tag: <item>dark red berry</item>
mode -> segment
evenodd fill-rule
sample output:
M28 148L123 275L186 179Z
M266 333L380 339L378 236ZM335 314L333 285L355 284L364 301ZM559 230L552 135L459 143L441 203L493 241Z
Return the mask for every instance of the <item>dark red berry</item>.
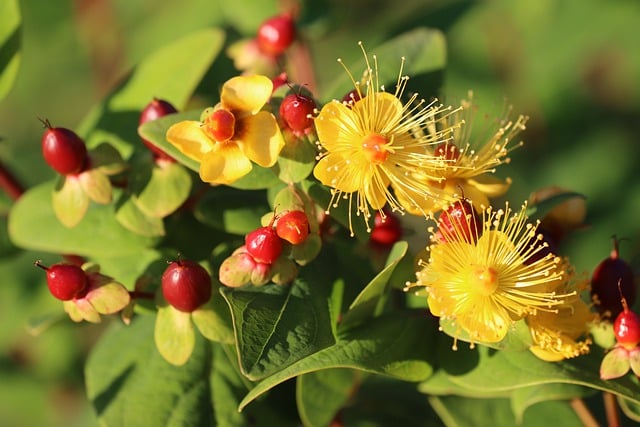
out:
M255 261L260 263L271 264L279 257L282 251L282 241L270 224L269 226L261 227L247 234L245 238L245 243L247 252L254 257Z
M315 101L310 97L300 94L288 94L283 100L280 106L279 112L282 119L291 130L298 132L303 132L308 129L313 125L313 120L312 115L316 107Z
M87 287L88 283L88 279L84 270L77 265L64 263L60 263L47 267L37 261L35 265L47 271L47 284L51 294L56 298L60 300L65 301L81 296Z
M295 24L290 15L282 14L268 19L261 24L258 30L256 38L259 47L262 52L268 55L277 56L283 53L295 40L296 34Z
M309 234L309 223L307 215L302 210L293 210L285 213L281 216L277 218L276 227L276 233L280 238L285 240L294 245L298 245L306 240Z
M202 305L209 301L212 291L211 278L206 269L196 262L189 260L179 260L170 263L164 272L161 281L163 294L166 301L177 310L185 312L192 312Z
M139 119L139 125L159 118L177 112L176 108L169 102L155 97L143 110ZM159 148L146 139L142 138L143 143L149 148L157 159L162 159L171 161L175 161L175 160Z
M550 234L545 230L538 227L536 235L530 239L529 243L526 247L527 252L523 255L526 256L523 264L530 265L550 254L557 254L557 246Z
M614 319L623 311L620 294L631 306L635 302L636 294L636 290L633 272L629 264L619 257L618 246L618 241L614 237L613 241L614 247L609 257L605 259L596 266L591 279L591 295L596 303L596 307L601 314L607 312L611 312L611 318ZM620 287L620 293L618 290L618 283Z
M461 154L461 150L454 144L449 142L443 142L436 146L434 153L435 155L444 159L448 161L456 161L460 158Z
M438 238L444 241L463 241L473 243L477 240L480 230L481 224L470 201L466 199L461 199L456 201L440 214L437 221L438 227Z
M401 224L398 217L388 212L385 212L384 219L380 212L376 212L374 219L374 225L370 235L370 241L375 244L382 246L390 246L400 240L403 232Z
M45 161L57 172L63 175L77 174L83 171L87 163L87 150L84 142L76 133L69 129L60 127L56 128L52 127L49 122L45 120L44 123L47 129L45 131L42 138L42 151Z
M358 89L353 89L345 95L342 99L342 103L347 105L350 106L361 99L361 95Z
M613 326L617 343L628 349L634 349L640 342L640 317L634 312L629 309L625 298L621 296L620 301L623 308L621 313L617 315ZM618 291L621 292L621 287Z

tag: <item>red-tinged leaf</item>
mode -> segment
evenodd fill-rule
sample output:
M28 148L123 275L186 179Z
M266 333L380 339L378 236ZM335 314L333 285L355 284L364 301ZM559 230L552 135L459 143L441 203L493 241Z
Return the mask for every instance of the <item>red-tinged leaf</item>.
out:
M113 281L108 281L87 293L86 300L88 300L98 313L103 314L110 314L118 312L128 305L130 301L130 295L126 288L120 283Z
M637 347L630 351L629 352L629 361L631 370L633 371L636 376L640 376L640 347Z
M65 310L69 315L71 319L75 322L80 322L83 320L93 323L100 323L101 319L99 314L91 304L85 299L80 299L76 300L65 301L63 304Z
M630 361L629 352L625 349L621 347L616 347L604 356L600 368L600 378L604 380L618 378L624 375L629 371L630 365Z
M52 198L52 204L55 215L64 226L71 228L77 225L84 217L89 205L89 198L83 189L80 180L74 176L61 176L56 184Z
M158 308L154 332L154 338L156 346L159 352L166 361L176 366L182 366L188 361L193 351L195 344L195 333L191 318L191 313L182 312L168 305Z
M112 199L112 186L108 177L100 169L92 169L84 172L79 175L79 180L83 190L90 199L95 202L101 204L109 204Z

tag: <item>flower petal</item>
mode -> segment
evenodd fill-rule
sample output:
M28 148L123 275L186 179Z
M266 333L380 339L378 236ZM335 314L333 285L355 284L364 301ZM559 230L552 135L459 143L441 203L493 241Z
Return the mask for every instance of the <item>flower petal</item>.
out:
M386 175L378 174L374 174L371 179L364 182L364 191L366 198L372 209L378 210L385 206L387 199L387 195L386 190L389 184L389 179Z
M221 144L219 149L212 151L205 156L200 166L200 176L203 181L214 184L230 184L249 173L252 168L251 162L247 157L240 149L237 144L230 143Z
M360 187L361 181L358 173L358 168L352 167L346 163L344 158L337 154L329 153L321 158L315 167L313 172L315 177L323 184L337 189L346 193L351 193L357 191Z
M184 154L196 161L201 162L205 154L213 149L215 142L210 139L201 129L202 123L198 121L182 121L171 126L168 130L166 135L166 139L180 150Z
M364 136L359 126L358 118L352 110L336 100L326 104L314 120L314 123L319 141L327 151L332 151L338 149L340 145L350 145L355 147L359 147Z
M484 174L467 179L469 186L475 187L475 188L491 198L502 196L509 188L511 183L511 179L503 180L491 175Z
M273 82L268 78L261 75L256 75L252 76L240 76L232 78L223 85L221 93L221 102L224 108L237 111L249 112L254 115L264 106L271 96L273 88Z
M262 167L270 167L274 165L285 143L282 135L279 130L275 117L270 113L266 111L262 111L254 115L242 118L239 128L240 130L235 139L248 158Z
M373 132L384 134L396 128L402 117L402 102L395 96L386 92L376 92L361 99L352 106L353 114L359 117L365 118L368 120L360 126L366 133Z

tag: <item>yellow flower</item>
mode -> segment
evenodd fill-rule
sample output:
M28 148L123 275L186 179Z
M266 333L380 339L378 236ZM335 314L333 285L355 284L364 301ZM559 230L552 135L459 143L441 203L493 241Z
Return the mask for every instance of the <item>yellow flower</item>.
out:
M586 338L590 323L594 321L596 316L580 296L580 292L587 288L587 281L583 280L576 285L571 283L573 272L567 262L566 270L568 277L560 281L552 288L558 293L567 293L571 288L575 291L567 297L564 303L556 307L557 312L549 311L540 311L535 314L526 317L526 321L529 326L533 343L529 350L539 358L546 361L557 361L578 356L589 352L590 339Z
M429 249L429 261L421 263L423 269L417 272L417 282L408 287L421 286L426 287L429 310L436 316L451 320L475 342L495 343L503 339L515 321L541 311L555 311L557 306L564 304L567 295L546 291L545 286L562 278L563 270L559 267L560 259L552 254L530 261L544 247L536 243L536 225L530 224L525 213L526 204L519 212L513 212L507 203L506 208L495 211L490 207L483 210L481 236L476 240L471 233L460 232L457 239L437 240L433 231L432 243Z
M431 184L454 198L464 197L473 201L476 207L489 206L489 198L501 196L507 191L511 183L509 178L502 180L492 175L496 171L496 167L510 160L507 156L510 151L520 145L512 146L512 140L520 131L524 130L528 117L520 115L515 121L510 119L510 110L507 111L499 121L490 123L481 135L473 134L473 124L477 111L470 91L468 99L461 102L460 108L432 123L428 130L432 134L438 134L441 129L454 129L451 139L438 145L430 146L431 153L440 158L442 167L437 170L438 179ZM414 198L407 200L401 198L403 205L410 213L419 214L425 211L434 213L446 207L446 199L422 198ZM455 123L463 123L462 127L451 127ZM426 174L421 179L431 179ZM416 200L421 203L415 204Z
M273 86L271 80L263 75L234 77L223 85L219 104L204 111L200 121L182 121L171 126L167 132L167 140L178 148L181 152L200 163L200 176L203 181L214 184L230 184L249 173L254 162L263 167L270 167L274 165L280 152L285 143L274 116L269 111L261 111L271 95Z
M445 140L453 124L432 132L426 132L427 126L441 116L444 110L434 102L428 103L424 100L419 100L414 93L404 105L401 99L409 77L403 76L401 66L394 93L386 93L379 80L377 58L373 55L373 68L366 53L362 48L367 69L364 74L363 83L356 82L348 69L357 94L350 103L343 103L335 100L326 104L314 120L319 143L325 151L321 153L319 162L314 169L314 175L323 184L332 188L332 199L330 206L335 207L341 198L348 199L351 209L354 195L357 215L363 214L366 223L371 216L371 209L380 211L388 203L392 210L402 210L397 198L424 198L439 197L439 191L423 180L414 178L410 172L419 169L433 180L439 179L429 171L434 168L441 168L441 162L428 147ZM415 134L415 130L423 130L418 138Z

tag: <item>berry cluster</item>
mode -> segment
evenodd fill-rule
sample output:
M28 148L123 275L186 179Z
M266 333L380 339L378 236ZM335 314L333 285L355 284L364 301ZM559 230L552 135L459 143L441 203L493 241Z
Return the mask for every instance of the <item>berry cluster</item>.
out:
M245 236L245 244L237 250L221 264L219 274L221 283L230 287L239 287L250 283L255 286L261 286L271 281L278 284L290 283L297 275L297 269L296 262L300 261L296 256L295 248L304 246L308 239L310 232L309 220L306 213L301 210L291 210L278 215L274 215L267 225L257 228Z

